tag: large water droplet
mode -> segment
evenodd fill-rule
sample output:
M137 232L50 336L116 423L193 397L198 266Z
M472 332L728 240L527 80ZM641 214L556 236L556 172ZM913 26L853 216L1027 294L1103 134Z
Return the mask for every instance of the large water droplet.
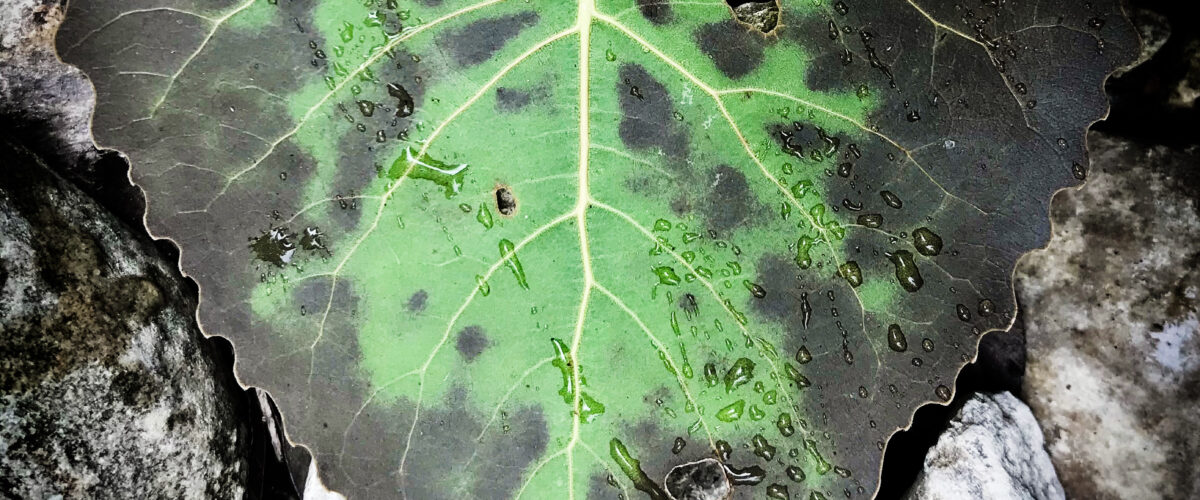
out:
M927 227L921 227L914 230L912 234L914 247L920 254L927 256L937 256L942 249L943 243L941 238Z
M907 343L906 338L901 328L898 324L890 324L887 329L887 335L889 348L896 352L904 352L907 348Z
M895 265L895 276L903 288L909 292L916 292L923 286L924 282L916 265L912 253L905 250L897 250L887 254L888 259Z

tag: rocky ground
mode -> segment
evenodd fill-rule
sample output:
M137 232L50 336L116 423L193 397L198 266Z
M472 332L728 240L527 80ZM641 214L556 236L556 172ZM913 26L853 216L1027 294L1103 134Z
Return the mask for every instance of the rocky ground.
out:
M1184 24L1195 18L1197 7L1170 0L1131 1L1130 10L1147 44L1142 62L1109 82L1114 111L1089 137L1092 161L1084 187L1059 193L1052 206L1053 236L1048 248L1027 255L1016 272L1021 315L1013 331L985 336L979 360L960 375L958 397L950 406L922 408L911 431L896 436L885 462L883 498L1200 498L1200 312L1200 109L1200 37ZM58 0L8 0L0 3L0 206L0 451L0 492L26 498L96 496L130 498L152 491L164 497L291 498L320 488L307 482L309 462L302 450L288 449L267 395L242 389L232 377L229 345L204 338L194 324L195 287L176 272L174 248L149 239L141 225L141 195L126 179L127 164L115 153L94 149L87 131L93 91L79 72L58 62L51 51L53 31L62 13Z

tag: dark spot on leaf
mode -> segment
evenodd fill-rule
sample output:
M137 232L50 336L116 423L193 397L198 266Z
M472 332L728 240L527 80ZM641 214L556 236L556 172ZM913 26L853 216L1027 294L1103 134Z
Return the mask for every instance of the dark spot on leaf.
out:
M712 458L708 458L699 461L679 465L674 468L665 476L664 485L668 493L675 499L700 500L718 500L727 498L732 491L732 486L724 468L720 461Z
M515 196L509 188L503 186L496 189L495 193L497 210L501 215L510 216L517 210L517 201Z
M589 500L625 500L625 499L617 479L610 474L606 475L593 474L589 480L589 487L586 499Z
M528 91L506 87L499 87L496 89L497 109L503 112L513 112L521 110L531 102L531 95Z
M459 29L442 36L440 45L446 48L455 61L461 66L474 66L488 60L510 40L517 36L521 31L537 23L540 17L534 12L529 11L511 15L475 21Z
M686 316L690 319L696 315L698 311L698 307L697 298L691 293L684 293L679 300L679 307L685 312Z
M625 146L631 149L640 150L656 148L669 158L680 161L686 158L688 151L688 139L687 134L677 128L673 117L674 109L667 88L641 66L634 64L625 64L620 68L618 81L616 85L622 116L619 126L619 135Z
M419 312L425 309L428 297L428 293L424 290L417 290L408 300L406 304L406 309L411 312Z
M637 4L642 16L652 23L658 25L666 24L672 20L672 12L670 0L637 0Z
M712 23L699 28L694 35L699 47L715 64L726 77L736 79L743 77L754 71L762 63L764 46L768 42L761 36L751 32L738 22L731 19L726 22Z
M472 362L477 357L489 346L490 342L487 338L482 327L475 325L471 325L462 329L457 336L456 347L458 351L467 362Z
M744 222L751 215L752 194L744 174L735 168L725 165L720 165L712 171L705 183L711 186L711 191L704 203L702 209L707 220L708 228L722 236L727 236L728 232Z

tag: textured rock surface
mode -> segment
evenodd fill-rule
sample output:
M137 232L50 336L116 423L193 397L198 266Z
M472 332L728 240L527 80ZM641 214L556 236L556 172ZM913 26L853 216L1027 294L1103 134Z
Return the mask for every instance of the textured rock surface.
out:
M1200 323L1197 316L1200 291L1200 151L1177 152L1161 147L1148 148L1092 133L1092 173L1082 189L1060 193L1053 205L1054 233L1048 249L1030 254L1018 270L1018 288L1025 311L1029 353L1024 392L1045 433L1048 448L1069 497L1095 499L1152 498L1200 498L1200 371Z
M907 498L915 500L1008 499L1062 499L1064 495L1050 460L1043 447L1042 434L1029 408L1010 393L1005 392L992 395L978 394L968 400L951 421L948 428L926 455L924 469L910 491Z
M194 304L181 292L188 288L148 241L137 237L90 200L45 169L26 149L0 142L0 157L5 158L4 174L0 176L0 453L0 492L19 498L144 498L149 495L167 498L241 498L246 474L244 413L238 385L212 361L219 356L193 325Z
M55 152L70 164L87 169L101 153L93 148L90 139L90 118L95 93L79 70L61 63L53 51L53 35L64 13L58 0L6 0L0 3L0 116L10 123L34 124L41 139L51 143Z

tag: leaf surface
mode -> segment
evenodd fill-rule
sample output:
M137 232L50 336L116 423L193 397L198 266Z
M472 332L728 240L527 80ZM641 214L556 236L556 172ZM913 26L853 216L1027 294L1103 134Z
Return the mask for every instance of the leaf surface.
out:
M1115 1L1071 2L820 1L742 2L662 0L140 0L79 0L57 37L61 57L84 68L97 87L94 137L132 158L134 179L148 194L148 229L181 245L183 270L201 285L200 320L207 333L232 339L242 382L269 390L282 410L291 440L311 448L327 486L360 498L665 498L663 479L675 465L715 456L728 466L737 498L867 497L875 493L884 444L921 404L950 400L958 370L975 356L980 333L1008 327L1015 311L1011 275L1015 259L1048 239L1047 205L1054 191L1078 183L1086 174L1085 128L1105 113L1103 78L1133 57L1137 40Z

